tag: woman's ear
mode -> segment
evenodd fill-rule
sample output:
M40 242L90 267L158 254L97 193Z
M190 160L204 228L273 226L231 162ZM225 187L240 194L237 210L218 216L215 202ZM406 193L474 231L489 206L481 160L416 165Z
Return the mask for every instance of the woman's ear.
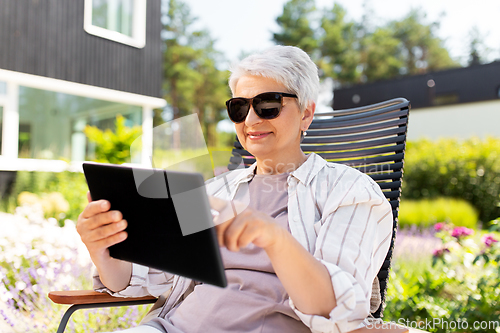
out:
M301 122L301 127L300 127L302 131L306 131L309 127L313 119L315 110L315 104L314 102L310 102L308 106L304 112L303 111Z

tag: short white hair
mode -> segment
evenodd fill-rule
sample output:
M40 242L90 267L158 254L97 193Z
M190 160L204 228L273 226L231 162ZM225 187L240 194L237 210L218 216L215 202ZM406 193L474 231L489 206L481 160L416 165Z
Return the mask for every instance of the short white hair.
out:
M231 75L229 79L229 85L234 97L235 90L239 79L244 76L260 76L270 78L285 86L288 93L292 93L298 95L298 102L300 110L303 111L308 107L311 102L316 103L319 92L319 80L318 69L307 53L297 47L276 45L260 53L253 54L245 58L235 65L231 66Z

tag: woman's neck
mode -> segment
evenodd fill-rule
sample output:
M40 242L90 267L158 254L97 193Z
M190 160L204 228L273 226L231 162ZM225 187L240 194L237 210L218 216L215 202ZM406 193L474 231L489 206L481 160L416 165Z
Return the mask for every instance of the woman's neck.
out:
M266 158L264 159L260 158L256 158L257 163L256 174L278 174L295 171L299 167L307 160L307 156L301 151L291 156L283 157L276 156L272 158Z

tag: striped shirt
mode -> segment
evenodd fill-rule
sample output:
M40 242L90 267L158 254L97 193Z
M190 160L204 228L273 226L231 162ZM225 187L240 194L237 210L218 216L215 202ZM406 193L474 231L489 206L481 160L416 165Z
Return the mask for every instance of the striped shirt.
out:
M348 166L327 162L317 154L312 153L300 167L290 173L287 179L288 187L288 221L291 234L318 260L326 267L330 274L337 305L330 313L329 319L320 315L303 313L296 308L291 298L288 303L301 320L314 332L345 332L357 329L370 314L370 300L373 281L383 262L389 248L392 232L392 214L391 207L377 184L368 176ZM132 275L129 286L118 293L113 293L104 287L96 275L94 282L94 288L99 291L106 291L113 295L125 297L150 295L158 296L172 289L159 316L163 316L193 290L194 281L187 278L133 264ZM206 185L208 194L227 200L245 201L245 187L252 178L256 164L248 168L235 170L207 181Z

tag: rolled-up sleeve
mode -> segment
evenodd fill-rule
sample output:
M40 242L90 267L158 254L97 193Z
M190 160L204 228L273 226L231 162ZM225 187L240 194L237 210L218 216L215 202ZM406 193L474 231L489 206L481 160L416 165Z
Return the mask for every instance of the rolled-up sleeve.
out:
M392 230L392 210L390 205L377 184L366 175L351 171L346 175L342 185L335 188L329 194L324 206L321 221L316 223L315 230L317 235L313 254L327 269L330 275L336 300L336 307L332 309L328 318L318 315L301 313L293 304L293 300L289 300L290 305L304 323L314 332L346 332L356 329L370 313L370 299L373 281L385 258L390 245Z
M139 297L151 295L157 297L169 290L172 286L172 283L175 275L155 269L133 263L132 266L132 272L129 284L125 289L117 292L112 291L103 285L99 277L97 270L94 267L93 280L93 287L95 291L102 292L106 292L117 297Z

